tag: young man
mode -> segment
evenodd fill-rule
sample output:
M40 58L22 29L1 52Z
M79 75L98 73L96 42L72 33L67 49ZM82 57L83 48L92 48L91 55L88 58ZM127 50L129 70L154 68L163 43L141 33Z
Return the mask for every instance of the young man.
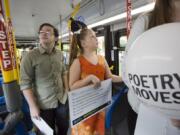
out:
M56 49L55 46L57 42L58 38L58 30L52 25L48 23L45 23L40 26L39 31L39 36L40 44L39 48L36 48L29 52L26 56L22 61L21 66L21 80L20 85L24 95L28 103L30 109L30 113L31 117L39 119L40 115L49 125L53 129L55 129L55 122L58 130L58 135L66 135L69 123L68 122L68 117L67 94L68 87L67 76L67 72L65 68L65 64L63 62L63 56L62 52Z

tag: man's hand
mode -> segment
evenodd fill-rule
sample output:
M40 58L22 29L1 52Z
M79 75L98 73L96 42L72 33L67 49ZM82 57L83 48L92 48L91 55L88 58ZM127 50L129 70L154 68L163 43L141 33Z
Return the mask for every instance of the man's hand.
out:
M36 119L40 119L40 111L39 107L35 106L31 106L30 109L30 113L31 117Z

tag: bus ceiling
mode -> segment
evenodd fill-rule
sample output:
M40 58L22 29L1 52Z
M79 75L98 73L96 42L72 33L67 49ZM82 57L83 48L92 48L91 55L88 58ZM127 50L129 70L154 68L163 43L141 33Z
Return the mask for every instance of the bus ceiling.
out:
M31 39L37 39L38 36L37 31L40 24L46 22L52 23L54 25L59 29L60 34L67 33L68 31L68 27L67 22L71 15L77 3L80 3L80 8L76 15L74 16L75 18L85 22L88 26L102 20L122 13L126 11L126 0L52 0L54 1L48 0L10 0L11 14L13 26L15 31L15 35L17 39L24 39L22 38ZM133 9L149 3L153 1L154 0L132 0L132 7Z

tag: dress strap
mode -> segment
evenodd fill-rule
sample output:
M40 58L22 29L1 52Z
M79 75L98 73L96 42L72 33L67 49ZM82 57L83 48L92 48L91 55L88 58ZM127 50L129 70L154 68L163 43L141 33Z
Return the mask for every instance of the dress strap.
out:
M98 63L101 65L105 66L105 59L102 55L98 55Z

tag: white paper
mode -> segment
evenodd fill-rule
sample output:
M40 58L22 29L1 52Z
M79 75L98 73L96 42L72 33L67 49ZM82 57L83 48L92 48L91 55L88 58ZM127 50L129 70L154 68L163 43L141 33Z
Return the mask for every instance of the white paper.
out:
M69 104L70 116L70 120L71 126L73 126L86 119L95 114L106 107L111 104L112 94L112 81L111 79L107 79L109 80L102 81L100 87L96 89L92 86L89 86L74 90L70 91L68 94Z
M50 127L40 116L40 119L32 118L31 118L33 122L36 126L41 132L42 133L44 134L42 135L53 135L53 129L51 128Z
M146 106L143 104L141 104L139 110L137 122L135 131L135 135L180 135L180 129L177 128L172 125L170 121L170 118L154 109L154 108Z

